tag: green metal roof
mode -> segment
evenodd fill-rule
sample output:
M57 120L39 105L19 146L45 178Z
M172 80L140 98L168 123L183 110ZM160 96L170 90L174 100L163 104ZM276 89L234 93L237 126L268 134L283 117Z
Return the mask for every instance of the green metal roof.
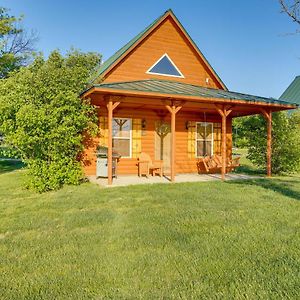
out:
M279 99L287 101L293 101L300 105L300 76L297 76L294 80L284 92L280 97Z
M215 98L227 100L240 100L250 102L264 102L269 104L292 105L298 106L297 104L290 102L269 98L262 97L229 91L218 89L208 88L200 86L189 84L174 81L162 80L150 79L148 80L144 80L123 82L109 83L97 84L93 86L99 89L105 89L133 91L146 92L165 94L188 96L200 97L207 98Z
M162 15L155 20L148 26L125 45L109 58L100 66L98 74L94 81L100 76L116 61L128 50L135 44L138 43L141 38L151 29L162 19L164 18L167 13L171 13L172 15L181 26L184 32L190 39L193 45L202 56L206 63L210 67L214 74L217 78L223 85L227 90L226 86L212 66L209 63L206 58L196 44L182 25L171 9L169 9Z

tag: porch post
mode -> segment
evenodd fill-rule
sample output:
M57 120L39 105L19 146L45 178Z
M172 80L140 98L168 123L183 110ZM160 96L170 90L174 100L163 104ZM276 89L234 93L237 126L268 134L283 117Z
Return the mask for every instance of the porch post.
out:
M226 170L227 160L227 142L226 131L227 121L227 117L231 112L233 110L229 109L225 109L227 108L224 106L220 106L216 105L216 108L222 119L222 143L221 147L222 153L222 162L221 177L223 182L225 179Z
M113 178L112 169L112 146L113 148L112 141L112 128L113 110L121 103L119 102L115 102L114 104L111 97L109 97L106 104L108 113L108 185L111 185L112 183Z
M270 110L261 109L262 114L265 118L267 123L267 162L267 176L270 177L271 177L272 173L272 111Z
M226 136L226 125L227 118L225 114L223 114L222 117L222 148L221 146L222 152L222 178L223 182L225 180L226 168L226 155L227 151Z
M167 110L170 112L171 116L171 182L174 182L175 180L175 165L176 147L176 113L183 107L181 106L176 106L172 104L172 106L166 105Z

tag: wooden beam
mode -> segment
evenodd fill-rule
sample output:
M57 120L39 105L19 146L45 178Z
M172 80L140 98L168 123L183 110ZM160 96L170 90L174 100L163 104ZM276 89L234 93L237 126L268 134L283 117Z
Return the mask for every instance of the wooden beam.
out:
M109 99L107 104L108 118L108 165L108 185L111 185L112 183L112 126L113 108L113 103L111 99Z
M223 182L225 180L226 168L226 160L227 152L226 135L227 117L225 113L222 117L222 152L222 178Z
M224 182L225 178L227 162L227 141L226 132L227 122L227 118L232 111L231 107L230 107L223 105L221 106L217 104L215 106L222 119L222 144L221 148L222 152L222 164L221 177Z
M270 113L269 118L267 122L267 176L270 177L272 176L272 113Z
M182 107L182 106L178 106L175 110L175 115Z
M171 107L168 105L164 106L166 107L168 111L172 114L173 112L172 107Z
M113 110L121 103L119 102L114 102L112 106L112 110Z
M112 139L112 126L113 114L113 110L121 103L119 102L113 102L112 98L110 97L108 97L106 103L107 101L106 105L108 114L108 164L107 162L108 170L108 185L111 185L113 180L112 167L112 150L113 146Z
M227 116L233 111L231 110L227 110L225 114L227 118Z
M260 108L260 110L262 114L265 118L267 120L269 120L271 116L270 115L270 110L267 110L263 108Z
M270 110L261 109L262 114L265 118L267 123L267 149L266 153L267 161L267 176L270 177L272 176L272 111Z
M170 112L171 116L171 182L174 182L175 180L175 170L176 152L176 115L180 110L182 107L183 106L179 106L171 105L173 106L166 105L167 110Z

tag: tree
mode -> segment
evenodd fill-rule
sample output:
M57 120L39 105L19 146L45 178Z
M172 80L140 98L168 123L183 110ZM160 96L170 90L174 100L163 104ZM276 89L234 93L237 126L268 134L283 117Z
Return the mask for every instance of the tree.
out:
M35 50L34 45L37 39L36 33L32 32L29 34L21 27L20 22L22 21L22 17L17 18L8 14L8 10L6 8L0 7L0 78L4 78L12 71L20 67L28 64L31 60Z
M81 99L79 95L86 87L90 77L94 75L95 69L100 65L100 58L99 54L89 53L85 54L72 49L64 58L58 51L52 52L47 60L39 55L29 67L22 67L19 71L15 71L7 78L0 81L0 131L4 134L6 143L12 147L18 149L23 161L27 164L29 171L28 186L41 192L58 188L64 184L78 184L82 177L82 169L78 158L83 148L84 134L92 134L96 132L97 122L94 110L90 103Z
M247 147L247 135L246 128L244 125L244 123L249 116L247 116L243 117L233 118L232 123L232 130L233 136L232 134L233 142L233 146L239 148L243 148Z
M277 174L294 172L300 170L300 141L299 137L300 133L300 116L298 111L290 116L288 116L287 112L277 112L273 113L272 148L272 172ZM255 165L264 168L266 167L266 120L260 115L246 118L243 124L243 131L247 137L248 157Z
M292 20L294 22L300 25L300 0L279 0L282 10L282 12L288 15ZM300 32L298 29L297 32Z

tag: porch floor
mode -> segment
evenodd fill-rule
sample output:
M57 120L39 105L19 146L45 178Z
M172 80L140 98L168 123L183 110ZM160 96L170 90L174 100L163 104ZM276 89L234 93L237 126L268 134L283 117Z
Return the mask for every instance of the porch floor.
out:
M139 177L135 175L122 175L113 179L113 184L109 186L107 183L107 178L96 178L96 176L88 176L89 181L97 184L103 187L116 187L132 185L144 184L167 183L171 183L169 176L158 177L160 176L149 176L148 178L144 177ZM203 182L210 181L221 180L221 174L198 174L180 174L176 175L175 180L176 183L191 182ZM226 180L243 180L257 178L257 176L253 176L242 174L238 174L230 173L226 175Z

